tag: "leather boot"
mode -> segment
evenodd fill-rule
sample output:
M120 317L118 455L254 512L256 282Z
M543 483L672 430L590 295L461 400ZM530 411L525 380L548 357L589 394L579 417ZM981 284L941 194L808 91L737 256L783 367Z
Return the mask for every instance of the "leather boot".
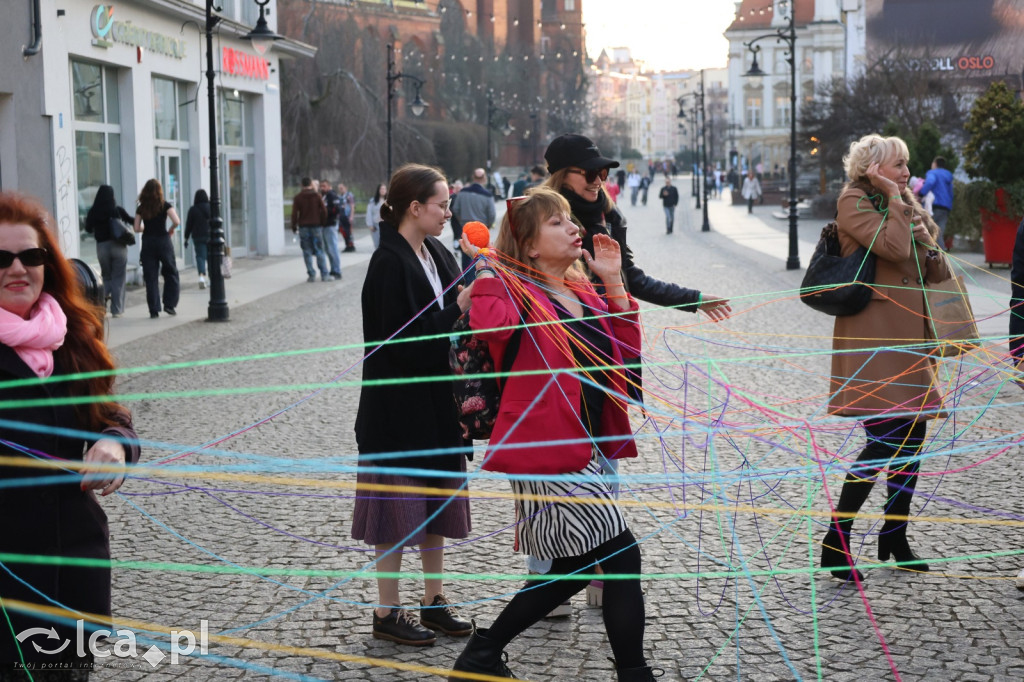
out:
M649 665L635 668L623 669L616 669L617 678L618 682L652 682L664 675L664 670L650 667Z
M840 580L847 581L855 579L863 581L863 574L855 569L850 555L844 549L849 550L852 539L850 534L852 530L854 520L852 516L837 517L833 516L827 533L822 542L821 567L831 569L832 576ZM863 478L871 474L863 470L848 473L840 494L839 501L835 511L852 514L858 512L869 495L874 482L874 478Z
M508 657L501 646L493 640L487 637L488 629L476 629L471 637L467 645L454 664L452 671L457 672L475 673L513 679L517 679L506 665ZM455 676L449 676L449 682L457 682L466 678Z
M900 564L899 568L920 572L929 572L929 566L917 557L910 547L907 538L908 521L901 519L887 519L883 524L879 537L879 559L886 562L891 556ZM909 461L902 470L893 473L887 481L888 492L890 496L885 507L885 514L903 517L909 517L912 497L917 483L920 460Z

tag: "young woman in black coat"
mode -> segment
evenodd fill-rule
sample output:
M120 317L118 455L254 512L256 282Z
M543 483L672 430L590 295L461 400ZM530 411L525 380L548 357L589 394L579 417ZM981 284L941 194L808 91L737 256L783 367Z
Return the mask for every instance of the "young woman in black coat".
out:
M34 664L37 670L69 670L65 679L86 680L92 656L87 639L96 628L108 628L111 611L111 571L101 563L110 559L107 519L96 496L113 494L125 480L122 472L97 470L97 465L121 466L138 461L139 451L130 412L113 401L113 362L103 342L103 324L98 310L84 299L76 277L52 236L53 222L39 203L21 195L0 192L0 401L7 403L0 428L0 480L10 484L0 491L0 554L97 559L100 568L8 560L0 565L0 679L6 680L16 665ZM21 608L25 604L63 607L76 612L100 615L102 622L84 622L84 642L77 642L75 625ZM15 635L34 629L55 630L60 641L31 633L19 641ZM53 377L84 373L98 373L90 378L52 381ZM90 396L101 400L74 405L68 400ZM18 466L56 462L58 468ZM42 480L57 475L64 480ZM80 645L85 656L76 655ZM57 432L69 429L80 433Z
M134 219L126 210L117 204L112 186L100 185L92 206L87 213L84 227L87 232L93 234L96 242L97 256L101 271L106 296L110 298L110 314L116 318L121 317L124 311L127 258L128 247L114 239L111 230L111 220L119 220L126 223L126 229L130 229Z
M451 216L447 180L437 169L409 163L396 171L389 183L386 202L381 206L380 247L372 254L362 291L363 331L368 355L363 364L363 381L355 427L359 455L358 492L354 510L352 536L376 548L378 572L399 572L404 546L418 545L424 573L442 574L444 538L465 538L470 530L468 498L418 493L415 488L464 488L466 467L461 434L450 381L417 382L416 378L450 375L447 336L459 315L469 307L469 289L451 287L461 273L450 250L438 240ZM373 616L373 637L418 646L434 644L434 629L455 636L469 636L473 624L460 618L445 598L441 579L426 579L419 619L401 606L397 579L378 578L379 601ZM422 469L452 473L450 478L420 476L407 472L370 471L368 467ZM397 379L402 383L380 385L372 382ZM437 337L408 343L405 338Z
M211 206L207 192L203 188L195 192L194 202L187 215L184 236L184 247L188 249L189 239L193 241L195 257L200 289L206 289L208 244L210 232L209 222L211 217Z

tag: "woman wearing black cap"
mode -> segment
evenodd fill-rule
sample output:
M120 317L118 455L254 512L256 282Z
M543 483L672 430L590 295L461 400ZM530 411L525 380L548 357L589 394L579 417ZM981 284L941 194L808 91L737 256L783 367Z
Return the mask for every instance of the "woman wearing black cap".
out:
M698 291L650 277L634 263L633 255L626 243L626 219L601 188L609 169L619 167L618 162L602 156L593 141L583 135L565 134L554 139L544 153L550 175L544 185L560 192L569 202L574 217L585 229L583 248L593 255L593 235L598 234L610 235L620 244L622 255L622 269L627 290L636 298L660 306L675 307L692 312L702 309L712 320L719 321L726 318L731 311L728 300L715 296L704 296Z

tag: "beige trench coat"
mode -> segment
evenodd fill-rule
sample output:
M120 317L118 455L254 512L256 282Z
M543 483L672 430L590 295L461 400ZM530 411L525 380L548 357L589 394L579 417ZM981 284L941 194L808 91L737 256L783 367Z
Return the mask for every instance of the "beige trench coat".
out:
M942 406L942 397L936 386L936 369L931 344L899 351L896 347L923 343L935 338L927 317L923 284L945 281L952 276L945 255L939 252L937 258L927 258L929 247L912 242L911 221L924 219L934 237L938 235L937 227L907 192L902 203L894 200L886 213L875 209L863 188L849 186L840 194L837 221L842 256L850 255L863 245L877 256L876 276L871 300L866 308L856 315L836 317L834 329L829 414L866 417L887 413L923 413L919 419L931 419Z

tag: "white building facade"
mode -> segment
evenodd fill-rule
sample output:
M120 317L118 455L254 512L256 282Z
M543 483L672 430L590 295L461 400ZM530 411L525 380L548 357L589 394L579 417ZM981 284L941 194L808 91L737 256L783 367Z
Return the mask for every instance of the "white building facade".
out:
M865 51L865 0L743 0L737 3L737 18L724 34L729 41L728 79L730 122L734 131L735 142L743 163L760 164L766 172L786 168L790 155L790 117L799 116L799 105L814 98L815 84L838 77L852 78L863 68ZM759 36L787 30L791 7L795 8L796 46L796 113L791 110L790 90L791 82L787 43L769 38L759 41L758 63L765 77L745 77L752 64L753 54L745 45Z
M95 246L81 226L100 184L112 185L119 204L134 213L135 199L148 178L160 179L166 197L184 220L196 189L209 189L210 155L206 75L205 1L201 0L124 0L112 3L80 0L9 0L14 7L0 31L4 68L0 73L0 188L38 196L55 216L57 235L67 256L95 262ZM220 0L222 20L215 30L214 49L220 195L225 238L234 256L273 255L284 253L279 62L282 57L312 57L315 49L291 40L279 40L262 56L243 37L255 24L260 11L252 0ZM179 266L192 265L192 254L181 248L182 230L175 234ZM268 24L275 29L275 2L270 2ZM137 262L137 253L129 253L129 262Z

